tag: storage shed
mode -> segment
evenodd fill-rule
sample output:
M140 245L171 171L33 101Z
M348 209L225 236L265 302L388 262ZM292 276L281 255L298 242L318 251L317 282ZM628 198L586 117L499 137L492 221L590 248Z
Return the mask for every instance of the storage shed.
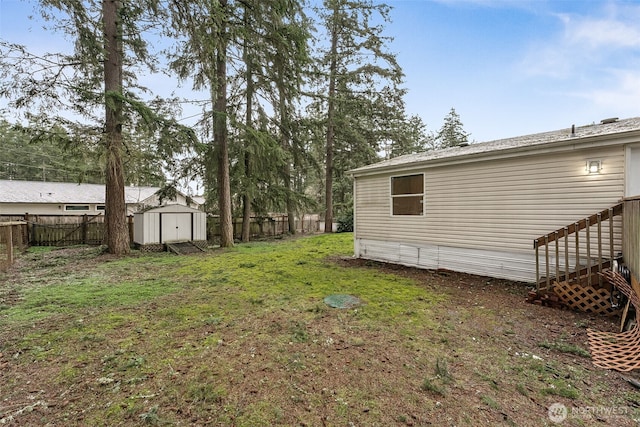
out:
M191 242L200 247L206 247L206 213L196 209L181 205L168 205L139 212L134 214L134 243L144 250L163 250L165 244L179 242Z
M402 156L351 171L354 181L354 249L356 257L432 269L444 269L527 282L537 282L537 259L533 243L542 236L581 220L618 205L623 199L640 195L640 117L625 120L609 119L597 124L567 128L555 131ZM564 249L551 251L550 262L556 266L554 258L563 257L559 265L588 265L589 239L581 238L578 249L566 255ZM611 246L616 254L622 251L620 218L616 217L613 228L603 221L603 236L607 227L616 229ZM591 238L600 233L594 227Z

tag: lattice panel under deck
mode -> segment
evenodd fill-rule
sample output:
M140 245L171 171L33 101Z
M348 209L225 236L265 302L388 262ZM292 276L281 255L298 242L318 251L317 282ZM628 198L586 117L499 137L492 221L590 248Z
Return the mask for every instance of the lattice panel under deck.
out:
M582 286L578 284L570 284L566 282L556 282L554 285L554 291L563 302L570 308L585 312L611 316L619 314L620 308L615 309L611 307L610 296L610 291L604 288L596 289L591 286Z
M636 321L634 327L628 331L620 333L603 332L587 329L588 340L592 357L593 364L604 369L612 369L620 371L630 371L634 369L640 368L640 324ZM611 271L607 271L601 275L613 284L624 294L628 297L635 309L636 313L640 313L640 298L626 281L620 274Z

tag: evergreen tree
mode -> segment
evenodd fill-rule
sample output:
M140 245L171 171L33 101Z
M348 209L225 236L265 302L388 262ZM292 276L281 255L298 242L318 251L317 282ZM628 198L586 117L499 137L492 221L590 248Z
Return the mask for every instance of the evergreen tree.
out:
M75 140L70 140L68 131L61 127L54 127L46 131L46 135L42 134L43 130L36 126L13 125L0 119L0 137L3 147L3 158L0 164L0 179L64 182L77 182L99 184L105 184L104 158L100 144L74 144ZM139 132L129 128L123 135L126 156L124 158L125 180L126 185L152 186L162 186L166 180L162 170L171 168L172 160L166 161L163 151L158 149L154 136L145 131L143 126Z
M277 116L281 149L287 154L286 162L282 171L281 177L285 190L285 207L288 219L288 232L294 235L296 231L295 219L297 205L292 175L293 169L302 165L304 154L294 134L296 102L299 102L303 74L309 59L307 44L309 38L308 27L301 10L298 6L287 8L283 7L279 10L289 11L289 16L276 17L276 22L273 40L272 61L275 66L267 68L273 71L271 75L277 89ZM284 1L283 6L287 4L292 5L296 3Z
M217 195L217 206L220 219L222 247L229 247L234 245L233 234L228 137L227 84L227 67L229 42L235 37L229 24L234 12L227 0L210 1L206 0L197 0L186 2L175 0L170 3L174 30L169 35L181 40L172 60L171 67L183 79L193 79L194 89L203 89L209 92L212 109L204 118L210 120L209 126L213 131L213 139L204 148L204 177L208 205L213 205L213 196Z
M395 139L391 141L385 148L387 158L392 158L408 154L414 154L430 150L434 148L435 138L432 133L428 133L425 124L419 116L415 115L406 120L406 119L397 124L397 135Z
M68 144L67 132L62 128L55 127L49 130L47 138L40 141L38 129L20 125L13 125L4 120L0 120L0 141L2 141L2 161L0 161L0 179L63 182L73 182L104 183L104 167L101 163L97 147L84 144L80 146Z
M246 71L245 85L246 105L244 140L248 145L245 151L245 183L252 186L244 188L243 207L243 240L248 237L248 216L252 206L253 210L264 211L266 206L247 196L248 192L255 194L257 178L271 182L266 191L272 191L272 207L288 212L288 227L291 234L295 233L295 213L303 200L293 186L293 172L305 163L305 156L295 132L297 108L300 103L301 89L304 72L309 60L307 42L309 38L309 23L302 10L302 2L293 2L286 0L275 0L268 2L260 1L244 2L243 55ZM254 110L254 104L263 116L266 107L274 112L270 120L272 126L259 132L252 125L249 112ZM279 146L265 150L274 140ZM261 139L261 148L256 147L256 137ZM257 98L265 100L269 105L264 107ZM260 162L260 168L253 168L253 162ZM273 154L279 158L274 162ZM265 159L258 158L267 155ZM239 93L244 89L238 88Z
M365 0L325 0L319 14L327 36L328 45L320 48L318 66L320 71L318 85L319 99L310 107L311 114L325 126L324 162L325 172L325 231L330 233L334 215L334 202L338 210L350 204L351 183L343 173L348 169L375 161L383 143L393 136L390 132L392 123L404 116L404 104L402 100L405 90L399 88L403 75L394 55L388 52L385 45L389 39L383 36L383 24L373 24L377 19L388 22L390 7Z
M181 78L192 78L196 89L209 89L214 107L210 126L214 131L214 137L205 158L205 183L210 189L215 186L218 212L241 212L243 217L242 240L249 240L249 223L251 212L266 212L273 209L284 210L290 213L290 230L295 231L295 209L301 199L292 188L292 168L296 167L304 156L297 144L293 130L300 93L303 69L307 61L308 24L304 16L300 2L277 0L267 2L256 0L233 1L223 2L202 1L173 2L171 6L174 23L172 36L184 39L170 64ZM222 215L223 241L232 242L231 216ZM215 132L225 127L229 133L226 161L220 159L223 138ZM227 84L220 86L222 69L231 71L224 78ZM211 58L221 58L220 53L224 53L225 62L214 62ZM224 101L219 97L226 92L224 112L221 108ZM223 195L226 190L229 195L229 203ZM226 179L229 183L228 189L222 185ZM232 209L232 203L242 208ZM226 123L222 123L220 117L225 117Z
M436 139L437 148L446 148L464 145L468 144L470 134L465 131L459 116L456 112L454 108L451 108L450 112L444 119L444 123L443 125L437 134Z
M102 14L104 37L104 64L103 69L105 97L105 127L104 142L106 154L105 194L105 235L106 243L112 253L123 254L129 251L128 225L126 221L126 207L124 190L123 147L122 131L124 118L123 113L123 62L124 58L123 45L123 32L120 2L115 0L102 0Z
M244 144L244 157L243 161L244 171L244 183L242 190L242 214L243 220L242 225L241 240L247 243L250 239L250 229L251 223L252 203L255 192L255 185L253 169L254 161L251 148L252 136L252 132L254 116L253 112L255 88L254 81L254 74L255 66L253 60L254 56L251 47L251 38L245 35L242 48L243 50L243 59L246 71L245 79L246 83L245 100L246 98L245 123L244 136L243 140ZM252 23L252 17L249 9L249 5L245 3L243 14L243 23L247 33Z
M37 141L66 139L68 145L93 145L98 147L105 166L106 207L105 218L106 236L105 241L111 254L124 254L130 250L124 196L125 175L122 158L126 156L123 134L136 116L153 132L160 133L171 129L172 139L178 143L193 140L193 133L178 125L174 121L158 116L154 110L141 101L141 96L136 94L135 71L154 68L155 56L149 53L144 37L151 24L158 22L160 9L158 0L142 0L138 2L111 0L40 0L41 10L44 18L54 23L54 29L65 32L74 40L75 51L71 54L49 53L41 56L30 53L24 46L0 41L0 95L10 99L15 111L26 111L25 117L37 126L35 132ZM140 25L141 21L145 23L144 31Z

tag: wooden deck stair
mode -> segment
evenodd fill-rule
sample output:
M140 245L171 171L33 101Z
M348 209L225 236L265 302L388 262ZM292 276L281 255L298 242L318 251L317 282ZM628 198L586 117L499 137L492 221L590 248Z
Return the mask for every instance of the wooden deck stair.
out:
M204 250L190 241L184 241L180 242L168 242L166 243L168 251L172 252L179 255L186 255L194 253L199 253L204 252Z
M561 283L564 290L574 288L568 293L590 295L603 295L607 292L599 290L607 286L606 279L603 284L602 272L612 267L614 261L621 262L622 258L620 252L616 253L614 236L616 229L614 218L622 214L624 204L620 203L612 207L575 222L538 238L534 240L534 246L536 257L536 294L540 295L553 292L557 285ZM582 300L575 303L585 305ZM585 299L592 298L585 295ZM586 294L581 291L586 290Z

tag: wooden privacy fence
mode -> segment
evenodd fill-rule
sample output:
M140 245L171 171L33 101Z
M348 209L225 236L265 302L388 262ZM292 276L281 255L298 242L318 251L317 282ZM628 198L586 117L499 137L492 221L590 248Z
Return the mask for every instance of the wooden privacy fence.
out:
M4 222L0 222L0 270L6 271L13 263L14 259L14 255L17 250L21 250L25 248L27 244L24 238L24 230L28 224L22 221L6 221Z
M22 241L33 246L67 246L81 244L89 244L98 245L103 242L104 234L104 215L100 214L94 216L86 215L0 215L0 221L23 221L24 225L19 232L22 236ZM251 217L251 238L273 237L288 234L288 219L287 214L269 217ZM305 215L300 219L296 219L296 231L300 233L313 233L319 231L319 220L317 215ZM209 216L207 220L207 240L214 241L220 238L219 217ZM235 219L233 223L234 237L240 239L242 230L242 219ZM128 220L130 241L133 242L134 217L129 215Z
M24 241L33 246L68 246L82 244L98 245L103 242L104 232L104 217L102 214L94 215L32 215L26 214L22 215L3 216L0 221L8 219L13 220L18 219L24 221L26 225L23 232L24 236ZM129 229L131 240L133 235L133 216L129 217Z
M84 221L79 223L57 224L39 224L35 223L31 225L31 244L35 246L67 246L81 244L87 244L98 245L102 243L104 231L104 222L94 222Z
M250 217L250 238L256 238L271 237L283 235L288 233L288 215L279 215L267 217ZM300 219L296 219L296 232L305 233L314 233L319 231L319 226L320 222L317 215L305 215ZM221 235L220 224L220 219L216 216L209 216L207 219L207 239L211 241L219 239ZM235 239L240 239L242 234L242 219L238 218L233 220L233 234Z

